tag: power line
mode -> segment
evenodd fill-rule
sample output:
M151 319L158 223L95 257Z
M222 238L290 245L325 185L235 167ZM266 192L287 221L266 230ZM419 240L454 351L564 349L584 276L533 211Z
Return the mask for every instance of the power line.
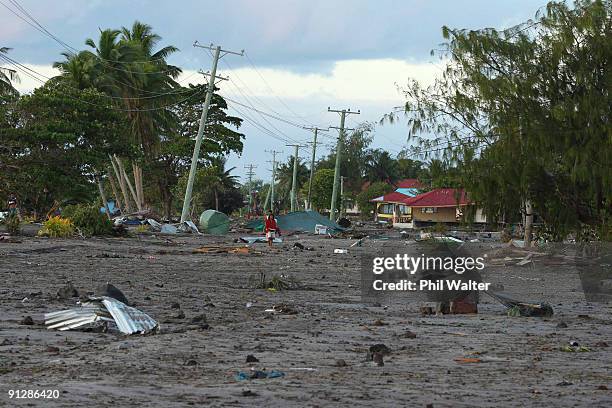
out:
M246 52L245 51L245 56L247 60L262 80L267 87L268 89L285 108L294 115L294 117L305 120L305 118L304 117L299 115L294 111L277 95L269 84L264 77L257 68Z
M125 112L146 112L166 109L170 107L175 106L193 98L202 92L194 92L188 97L168 105L160 106L154 108L136 109L125 109L116 107L109 105L105 106L97 104L66 94L64 96L77 101L94 106ZM21 72L39 82L45 84L47 80L51 79L7 56L0 53L0 58L4 59L13 65ZM114 97L101 93L99 95L108 98L115 99L118 97ZM75 90L77 88L64 88L66 89ZM63 84L57 84L60 88ZM46 78L46 80L41 79L39 77Z
M1 0L0 3L1 4L12 13L26 23L38 31L55 41L68 51L69 54L73 55L77 55L80 51L59 38L52 33L35 18L22 6L15 0L9 0L10 3L29 18L29 20L25 18ZM165 58L160 58L141 61L129 61L129 62L109 60L98 55L95 56L100 60L104 61L122 64L150 64L155 61L165 61ZM108 67L113 69L126 72L150 75L173 71L175 69L170 69L166 71L161 71L146 73L135 71L129 71L114 67Z

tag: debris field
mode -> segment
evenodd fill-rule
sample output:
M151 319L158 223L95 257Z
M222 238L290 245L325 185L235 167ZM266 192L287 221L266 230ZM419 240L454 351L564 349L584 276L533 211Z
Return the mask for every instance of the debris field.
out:
M248 247L234 233L219 237L204 235L140 235L136 238L46 239L27 237L0 243L0 335L0 406L62 406L67 407L128 405L139 406L319 406L516 407L568 406L611 407L612 317L610 303L587 303L574 268L565 265L498 267L488 270L482 277L512 293L530 294L554 307L553 317L509 317L505 307L488 296L481 296L477 314L421 316L424 299L408 296L379 304L363 304L360 286L360 253L378 250L393 243L409 247L410 241L366 240L353 247L354 239L301 234L286 237L271 249L261 242ZM44 314L69 309L108 282L120 289L132 306L159 322L157 333L125 335L113 328L61 331L45 328ZM8 389L57 389L60 393L58 400L7 400ZM64 290L69 283L77 290Z

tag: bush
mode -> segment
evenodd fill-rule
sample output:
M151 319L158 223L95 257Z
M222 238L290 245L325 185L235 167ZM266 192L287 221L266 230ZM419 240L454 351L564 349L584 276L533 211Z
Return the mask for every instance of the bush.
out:
M10 214L12 215L7 215L3 222L5 224L7 231L10 235L19 235L21 227L21 222L19 218L16 214Z
M101 213L98 206L93 204L79 204L66 206L62 212L63 217L70 219L76 228L85 236L104 235L111 235L113 225L112 223L105 214Z
M50 218L43 223L43 227L39 230L38 235L56 238L63 238L72 236L74 233L74 226L71 220L59 216L55 216Z
M367 190L362 192L357 195L356 199L361 215L362 219L372 219L372 213L376 208L376 204L369 201L375 198L386 194L393 191L393 187L387 183L381 182L377 182L372 184L371 184Z

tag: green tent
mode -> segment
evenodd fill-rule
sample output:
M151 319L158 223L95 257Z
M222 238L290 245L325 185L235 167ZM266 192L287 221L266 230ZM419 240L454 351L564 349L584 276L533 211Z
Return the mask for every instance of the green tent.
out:
M206 233L217 235L222 235L227 234L229 230L230 222L228 216L223 213L210 209L203 212L200 217L199 220L200 231Z
M326 217L324 217L315 211L297 211L282 215L276 216L278 226L281 232L288 231L286 232L292 231L309 232L314 233L315 227L318 224L329 227L331 233L335 233L346 230L342 227L341 227L335 222ZM246 225L246 228L256 231L263 231L264 222L262 217L251 221Z

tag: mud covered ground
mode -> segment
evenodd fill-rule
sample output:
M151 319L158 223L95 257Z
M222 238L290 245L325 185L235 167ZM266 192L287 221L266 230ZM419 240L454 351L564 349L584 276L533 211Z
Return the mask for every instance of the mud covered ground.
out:
M366 240L361 248L348 247L355 240L293 235L271 250L260 244L253 246L261 254L193 254L193 248L215 243L230 244L239 235L170 237L143 235L137 238L51 240L27 237L16 243L0 243L0 406L270 406L483 407L528 406L607 407L612 405L612 388L611 305L586 302L575 269L557 265L516 269L492 268L483 279L504 286L506 291L550 302L556 311L552 318L507 317L505 308L484 295L478 315L422 316L419 311L424 299L408 296L377 305L364 305L360 295L360 253L380 251L392 244L410 246L408 242ZM86 292L110 281L122 290L134 305L161 322L161 334L127 337L115 332L51 331L42 325L44 313L73 306L78 299L58 300L55 293L69 281ZM253 288L260 274L287 274L301 281L303 289L272 292ZM9 389L59 389L58 400L8 399ZM238 381L235 373L251 368L284 371L284 378ZM365 359L369 346L382 343L391 350L380 367ZM264 311L283 302L298 314L275 314ZM589 349L584 352L561 351L572 340ZM334 248L348 248L349 254L333 254ZM295 241L314 250L292 249ZM254 355L260 362L246 364L248 354ZM34 325L21 324L26 316L32 316ZM459 358L474 358L480 362L458 362ZM206 322L191 319L205 314Z

